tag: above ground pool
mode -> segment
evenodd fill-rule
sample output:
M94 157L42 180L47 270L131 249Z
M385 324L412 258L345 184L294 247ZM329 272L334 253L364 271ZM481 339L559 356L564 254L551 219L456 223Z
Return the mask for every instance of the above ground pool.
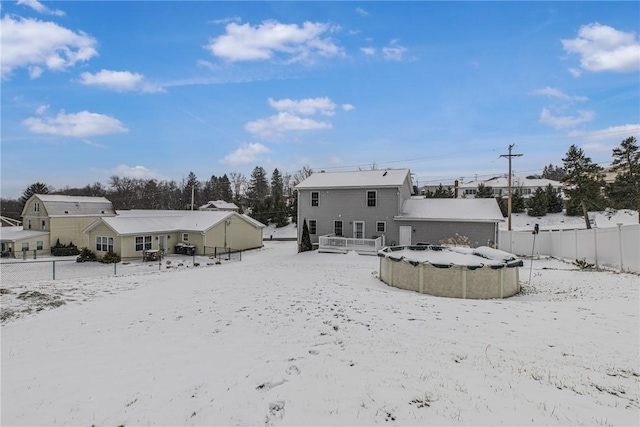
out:
M442 297L477 299L505 298L520 293L519 268L524 263L512 254L488 247L473 248L429 245L422 246L403 246L387 247L380 250L378 254L380 258L380 280L394 287Z

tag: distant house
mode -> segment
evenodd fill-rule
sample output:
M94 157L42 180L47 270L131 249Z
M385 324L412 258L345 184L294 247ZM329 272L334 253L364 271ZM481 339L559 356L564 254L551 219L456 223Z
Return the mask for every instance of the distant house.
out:
M141 258L144 250L162 250L167 254L175 253L178 248L186 245L194 248L196 254L207 255L212 254L215 248L230 248L240 250L258 248L262 246L262 233L264 225L251 218L229 211L182 211L152 210L117 211L117 217L101 217L83 230L91 242L89 248L99 256L103 256L108 251L115 252L123 258Z
M209 201L205 204L199 207L199 211L232 211L237 212L239 211L239 207L233 203L220 200L215 201Z
M466 182L461 182L455 181L452 183L445 183L441 184L443 188L450 188L458 198L475 198L479 184L492 188L493 196L497 198L507 198L509 185L508 176L498 176L485 180L477 180ZM561 194L565 186L562 182L546 179L529 178L513 176L511 181L512 192L518 190L524 198L529 198L535 191L538 188L546 189L549 184L557 194ZM421 194L423 195L427 192L433 192L441 185L428 185L421 188Z
M388 169L384 170L326 173L314 173L295 187L298 192L298 225L306 220L313 243L323 249L323 245L331 245L339 249L341 244L339 238L355 239L360 241L346 242L354 247L365 246L363 240L375 240L376 244L367 250L375 249L380 245L408 245L424 242L436 243L440 240L454 237L456 233L463 234L473 241L482 244L497 240L498 223L504 220L495 199L475 200L452 200L445 204L436 199L412 198L412 187L409 169ZM298 244L301 240L302 227L298 227Z
M22 212L22 226L0 227L0 239L3 255L15 257L17 253L35 251L48 254L52 246L59 241L62 245L72 243L79 248L88 246L87 236L82 231L99 217L115 216L115 211L110 201L102 197L93 197L33 194L26 202Z

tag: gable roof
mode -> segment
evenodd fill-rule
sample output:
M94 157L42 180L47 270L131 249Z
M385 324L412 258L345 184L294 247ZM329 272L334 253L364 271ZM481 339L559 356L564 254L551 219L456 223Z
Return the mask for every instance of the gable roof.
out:
M92 216L115 215L115 211L110 201L103 197L74 196L41 194L33 194L23 209L22 216L25 216L27 207L30 201L34 198L39 199L43 205L49 217L76 216Z
M409 178L409 169L386 169L384 170L356 171L344 172L322 172L314 173L294 187L298 189L344 188L371 187L402 187Z
M199 209L202 210L209 208L223 209L232 210L239 210L239 207L233 203L224 201L222 200L218 200L214 201L209 201L204 205L200 206Z
M498 204L495 199L491 198L482 199L454 199L415 198L406 200L403 204L401 214L393 218L397 220L440 221L473 222L503 222L504 218Z
M236 216L248 222L259 229L265 226L255 220L250 221L243 216L231 211L192 211L158 210L127 210L118 212L116 217L103 217L93 223L83 231L87 233L103 222L116 233L122 235L183 231L200 232L205 232L231 216Z

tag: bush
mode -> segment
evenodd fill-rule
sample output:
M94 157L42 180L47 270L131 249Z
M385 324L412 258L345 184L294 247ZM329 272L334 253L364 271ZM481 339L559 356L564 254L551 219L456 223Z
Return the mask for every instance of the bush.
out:
M111 252L107 252L102 258L100 261L102 263L108 263L106 264L113 263L118 263L121 261L121 257L117 253Z
M77 262L96 261L97 257L95 253L88 249L89 248L83 247L79 255L76 260Z
M61 244L58 238L55 245L51 249L51 254L54 256L68 256L79 255L80 253L79 249L71 242L68 244Z

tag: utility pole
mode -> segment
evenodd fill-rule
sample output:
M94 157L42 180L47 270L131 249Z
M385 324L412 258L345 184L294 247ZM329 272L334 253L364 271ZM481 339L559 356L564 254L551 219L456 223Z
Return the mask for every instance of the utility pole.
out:
M191 193L191 211L195 210L194 209L194 192L195 186L196 185L192 184Z
M512 157L519 157L524 155L522 154L512 154L512 150L515 145L516 144L512 144L508 146L508 154L504 155L500 155L500 157L508 157L508 170L509 168L508 177L508 230L511 231L512 227L511 219L512 209Z

